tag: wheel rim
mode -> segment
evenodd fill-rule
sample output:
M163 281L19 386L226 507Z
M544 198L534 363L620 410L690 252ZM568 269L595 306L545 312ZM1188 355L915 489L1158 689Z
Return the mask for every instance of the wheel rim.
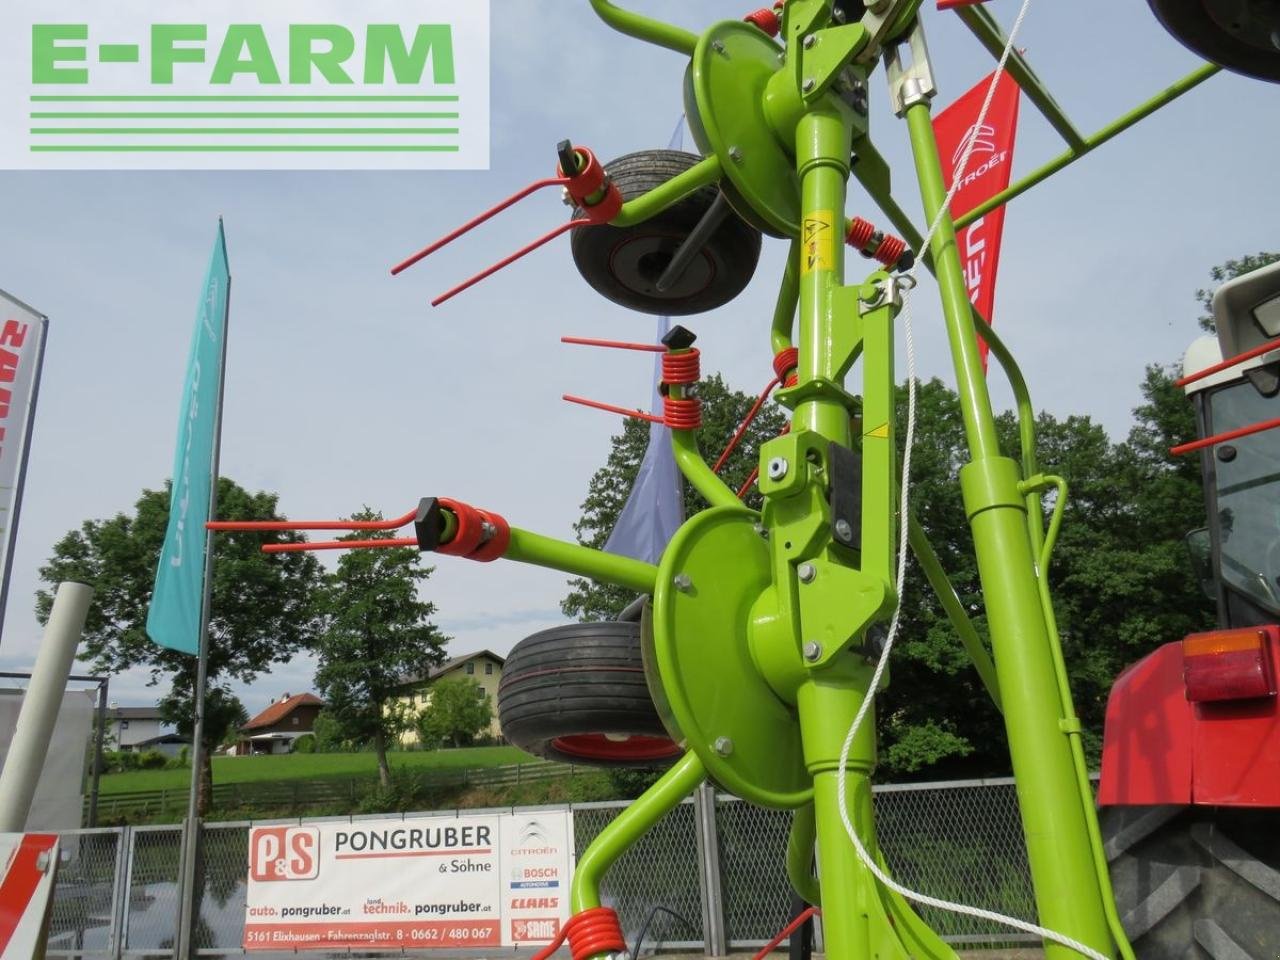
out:
M677 756L682 752L679 746L667 738L639 735L634 735L622 740L614 740L603 734L583 734L557 738L552 741L552 746L562 754L593 760L658 760Z

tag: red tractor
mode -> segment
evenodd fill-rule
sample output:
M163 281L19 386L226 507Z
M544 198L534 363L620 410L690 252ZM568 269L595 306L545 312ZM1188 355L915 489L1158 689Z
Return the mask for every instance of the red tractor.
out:
M1100 794L1107 851L1122 920L1140 958L1213 958L1217 960L1274 960L1280 956L1280 704L1276 698L1280 666L1280 428L1280 262L1229 281L1217 291L1212 304L1218 335L1199 338L1186 353L1182 385L1195 406L1200 439L1176 450L1201 457L1208 524L1186 538L1203 585L1217 605L1217 629L1165 645L1126 670L1115 683L1107 706Z

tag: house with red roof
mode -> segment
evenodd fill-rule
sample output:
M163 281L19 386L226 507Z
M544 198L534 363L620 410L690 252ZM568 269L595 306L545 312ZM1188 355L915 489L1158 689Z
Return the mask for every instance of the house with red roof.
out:
M291 752L293 741L304 734L312 733L317 714L325 705L323 700L310 693L295 695L285 693L264 710L239 728L240 738L235 750L236 755L281 754Z

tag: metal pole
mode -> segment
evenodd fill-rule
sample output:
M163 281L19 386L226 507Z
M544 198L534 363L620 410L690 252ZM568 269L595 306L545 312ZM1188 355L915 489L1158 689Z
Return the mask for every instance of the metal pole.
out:
M28 463L48 333L48 318L43 316L39 322L41 326L41 336L28 406L26 428L22 443L21 456L12 513L8 527L3 577L0 581L0 637L2 635L13 557L13 548L15 544Z
M705 955L709 957L725 957L729 954L725 920L724 900L722 887L716 814L715 788L704 781L694 793L695 830L701 877L703 922Z
M102 677L99 684L97 711L97 726L95 742L88 822L88 827L97 827L97 816L100 791L100 779L104 760L103 749L106 727L106 715L109 693L109 677Z
M93 594L93 588L83 583L64 581L58 587L32 675L31 683L21 708L13 739L0 779L0 833L19 833L23 831L44 763L69 675Z
M206 531L203 585L191 755L191 777L187 815L184 822L180 863L178 928L175 940L175 960L188 960L195 956L194 934L200 913L200 904L195 903L200 860L200 824L198 814L200 783L204 762L203 736L208 656L208 631L211 609L214 536L213 531ZM216 406L208 515L210 519L216 518L227 346L229 337L230 279L229 273L223 321L222 353L218 373L218 398Z

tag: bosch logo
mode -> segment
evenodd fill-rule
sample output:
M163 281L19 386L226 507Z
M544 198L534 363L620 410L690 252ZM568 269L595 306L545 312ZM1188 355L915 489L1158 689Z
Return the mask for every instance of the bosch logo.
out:
M252 879L256 881L287 881L312 880L318 876L319 830L314 827L272 827L255 829L251 835L249 851L249 868Z

